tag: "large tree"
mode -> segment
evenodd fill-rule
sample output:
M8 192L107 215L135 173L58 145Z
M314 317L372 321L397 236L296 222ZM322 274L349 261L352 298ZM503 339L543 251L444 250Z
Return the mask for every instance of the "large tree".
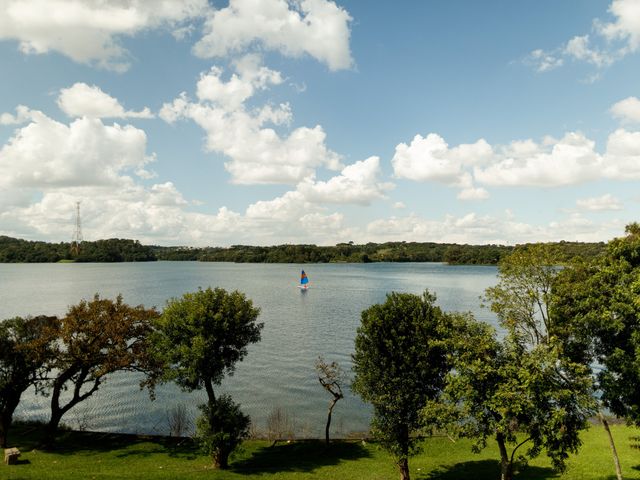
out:
M504 333L500 341L490 327L470 323L464 328L457 328L454 364L444 394L453 413L448 426L461 435L475 438L474 450L480 450L492 437L499 446L502 480L513 478L516 453L524 451L528 457L534 457L545 451L556 469L563 471L568 454L576 452L580 445L579 431L588 426L587 420L594 410L590 372L585 363L584 343L572 333L573 327L567 319L554 315L551 307L553 283L558 273L555 257L543 244L517 249L500 263L498 285L487 290L486 300L497 315ZM426 414L433 415L433 409L427 409Z
M374 305L362 312L362 321L357 333L353 358L355 377L351 388L375 408L371 429L378 440L395 457L402 480L410 479L408 457L418 451L419 444L415 436L422 426L420 413L429 400L436 398L441 392L450 366L447 355L447 339L450 334L450 318L434 304L435 296L426 291L422 296L410 294L392 293L387 296L386 303Z
M35 386L37 390L41 388L53 351L51 338L45 333L55 325L57 318L48 316L37 316L24 318L18 317L0 322L0 448L7 448L8 431L12 422L13 414L19 403L22 393L30 387Z
M604 255L591 262L577 264L562 271L556 283L554 307L557 315L572 319L576 326L575 333L590 342L591 362L597 362L599 367L595 375L602 405L618 416L640 425L640 224L634 223L626 226L626 236L609 241ZM605 416L601 414L600 418L609 435L617 477L622 478L621 468L617 457L614 443L609 431Z
M227 464L229 454L237 443L229 438L246 431L242 414L230 398L218 399L213 387L220 384L225 375L232 375L237 363L245 357L249 345L260 340L260 334L263 324L257 322L259 311L245 295L237 291L230 293L221 288L207 289L185 294L181 298L170 300L157 322L154 342L156 354L166 366L162 380L175 382L188 392L204 388L209 402L201 407L205 420L199 420L200 430L199 435L205 448L212 455L214 466L224 468Z
M55 329L50 330L51 339L56 341L58 350L51 365L55 375L52 379L50 393L51 417L46 427L44 444L51 446L60 421L69 410L95 393L109 374L119 371L139 371L152 375L157 366L149 354L148 342L154 319L158 317L158 312L154 309L147 309L141 305L134 307L125 304L119 294L115 301L101 298L96 294L91 301L83 300L79 303L70 307L66 315L57 324ZM71 390L71 398L61 396L64 390Z

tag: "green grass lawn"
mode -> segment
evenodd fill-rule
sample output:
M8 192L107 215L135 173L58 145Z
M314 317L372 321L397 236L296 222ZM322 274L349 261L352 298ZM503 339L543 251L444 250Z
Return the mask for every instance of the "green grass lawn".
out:
M180 479L185 478L290 480L297 479L397 479L398 474L391 458L373 443L357 441L339 441L327 448L319 441L298 441L290 443L280 443L272 447L266 441L247 441L242 452L234 458L228 471L216 471L209 468L210 460L200 454L190 440L95 433L71 432L61 433L55 452L45 452L36 448L40 432L32 427L19 426L11 431L11 444L20 448L23 453L18 465L0 465L0 479ZM467 441L452 442L441 437L425 440L423 452L410 460L411 478L426 480L477 480L498 478L497 449L493 444L479 455L471 453ZM594 426L583 434L584 444L579 455L570 459L567 473L559 476L549 468L549 463L543 456L535 460L515 477L519 479L607 480L615 477L608 441L601 426ZM632 447L640 433L637 429L615 424L613 430L625 478L640 480L640 451Z

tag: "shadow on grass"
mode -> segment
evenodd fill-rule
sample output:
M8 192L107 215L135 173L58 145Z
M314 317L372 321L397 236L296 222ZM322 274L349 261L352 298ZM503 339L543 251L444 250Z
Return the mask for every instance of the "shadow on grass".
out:
M197 447L191 439L187 438L120 434L97 432L60 431L53 446L46 450L51 452L63 455L100 453L118 451L115 455L120 458L132 456L148 456L163 453L173 457L188 459L195 459L197 455ZM25 427L19 426L11 431L13 439L20 444L24 450L42 449L41 444L43 430L41 428Z
M474 461L462 462L449 466L442 466L426 474L415 476L421 480L494 480L500 476L500 462L496 460L483 460L479 461ZM514 477L518 480L542 480L559 478L559 474L548 468L532 466L521 467Z
M358 443L346 441L337 441L326 446L322 441L298 441L288 444L277 445L272 447L266 446L258 449L248 458L234 462L231 468L234 472L243 474L266 473L295 472L308 473L325 466L337 465L344 461L356 460L370 456L368 451Z

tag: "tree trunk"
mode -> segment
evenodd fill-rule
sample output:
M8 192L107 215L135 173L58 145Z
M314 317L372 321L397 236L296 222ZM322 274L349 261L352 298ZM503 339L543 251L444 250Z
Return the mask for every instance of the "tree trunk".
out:
M229 453L222 451L217 451L212 455L213 461L213 468L218 469L223 469L223 470L228 468L228 463Z
M7 440L8 430L11 423L11 415L3 414L0 420L0 448L8 448Z
M53 387L50 404L51 408L51 417L45 428L44 437L42 443L43 447L48 448L52 448L60 422L66 410L61 409L59 403L62 386L65 382L55 381Z
M44 438L42 443L45 448L52 448L58 428L64 412L58 408L54 410L52 409L51 417L48 423L45 428Z
M613 437L610 430L609 425L602 412L600 411L598 415L605 430L608 436L610 446L612 453L614 463L616 472L617 480L623 480L621 468L618 456Z
M500 433L496 434L496 438L499 448L501 460L501 480L512 480L513 474L513 469L511 460L507 452L505 442L504 436Z
M325 440L327 445L328 445L330 441L330 437L329 435L332 416L332 411L334 407L337 402L337 399L334 399L329 406L327 420L325 430Z
M0 448L8 448L8 432L11 425L12 421L13 414L19 403L20 396L11 395L10 398L5 399L5 404L3 409L0 413Z
M400 479L403 480L410 480L409 466L407 457L403 457L398 461L398 465L400 472Z
M204 382L205 389L208 397L209 404L211 405L215 405L216 401L212 383L210 379L205 379Z

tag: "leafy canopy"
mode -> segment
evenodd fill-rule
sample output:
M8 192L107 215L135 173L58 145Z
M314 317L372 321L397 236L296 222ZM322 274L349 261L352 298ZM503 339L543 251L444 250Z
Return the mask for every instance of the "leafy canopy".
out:
M387 296L386 303L374 305L362 312L362 322L357 332L353 357L355 377L352 388L363 400L372 404L374 408L374 416L372 422L373 431L384 447L398 459L405 459L419 449L414 434L422 425L420 411L430 399L437 397L444 386L445 376L450 367L447 355L446 339L450 333L451 321L435 304L435 296L426 290L422 296L410 294L392 293Z
M553 305L553 289L559 270L554 252L545 244L515 248L514 254L501 260L498 285L487 290L485 299L497 315L504 333L500 341L491 327L471 323L457 328L454 351L454 367L449 376L443 402L448 408L448 427L457 434L475 439L475 450L485 448L488 438L495 437L500 449L503 478L511 478L517 450L526 443L527 456L534 457L545 451L558 471L564 469L569 453L576 452L580 444L579 431L587 427L587 420L594 411L593 391L589 368L581 360L585 357L573 333L575 327L570 320L556 315ZM432 418L436 410L432 407L424 412ZM506 451L511 444L511 453Z
M212 385L220 383L226 374L233 374L236 363L243 359L247 352L248 345L260 340L260 334L263 324L257 322L259 311L245 295L237 291L230 293L221 288L207 289L191 293L186 293L181 298L170 300L156 324L157 330L154 336L154 341L156 352L170 368L165 369L164 380L175 380L180 386L189 391L206 387L208 393L213 394Z
M578 326L577 330L583 338L591 341L591 359L601 366L596 375L603 404L618 416L625 417L640 426L640 224L632 223L626 227L626 236L609 241L605 253L594 262L577 265L561 273L556 291L556 307L558 314L572 319Z

